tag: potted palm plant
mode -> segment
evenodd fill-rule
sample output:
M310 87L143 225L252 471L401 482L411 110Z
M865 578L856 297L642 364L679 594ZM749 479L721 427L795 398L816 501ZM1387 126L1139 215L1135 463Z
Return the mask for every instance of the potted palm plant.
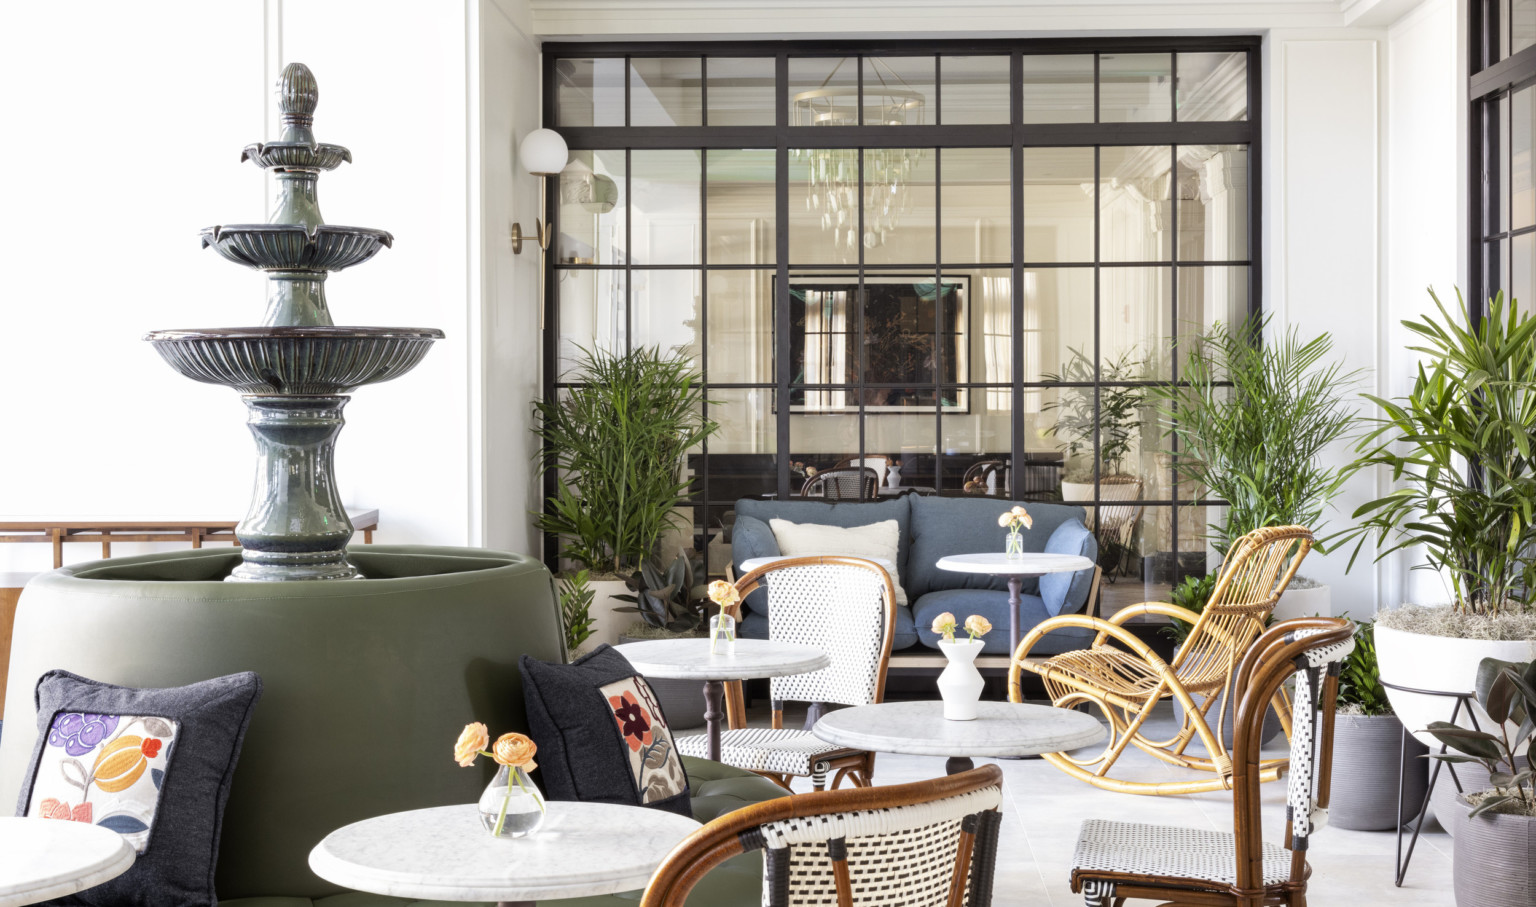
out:
M1329 811L1329 824L1348 829L1372 831L1394 829L1412 819L1427 789L1426 747L1417 740L1410 740L1406 752L1402 746L1402 724L1394 713L1381 682L1372 622L1361 622L1357 625L1354 648L1341 666L1333 746L1332 793ZM1402 798L1398 799L1397 786L1400 771L1403 782Z
M657 555L663 536L680 522L678 507L690 483L682 475L685 454L715 432L717 424L704 418L700 376L689 361L651 347L620 353L585 349L559 397L534 402L534 431L543 443L538 462L541 473L555 472L555 493L548 498L537 525L560 538L562 559L578 568L589 568L594 596L592 636L597 643L615 642L622 627L614 612L615 598L628 592L628 580L646 559Z
M1138 386L1124 386L1119 383L1145 380L1146 359L1129 350L1103 366L1102 375L1096 375L1094 362L1079 349L1071 348L1070 357L1060 374L1043 374L1044 381L1067 384L1058 400L1046 403L1041 410L1059 413L1048 433L1063 440L1062 449L1065 455L1062 490L1064 500L1094 500L1095 470L1105 495L1110 495L1109 487L1135 483L1139 477L1133 472L1127 472L1127 462L1137 444L1146 388ZM1104 384L1096 400L1093 387L1096 379ZM1096 431L1098 436L1097 461L1094 457Z
M1458 310L1453 316L1431 291L1440 316L1402 322L1423 344L1412 349L1425 355L1409 394L1392 400L1370 397L1384 413L1362 443L1354 469L1380 467L1389 470L1396 486L1389 493L1357 508L1353 562L1367 539L1376 542L1378 560L1397 550L1417 549L1446 584L1450 607L1406 607L1378 612L1375 631L1382 679L1396 714L1428 745L1435 741L1421 730L1451 714L1452 700L1413 693L1402 687L1458 693L1473 690L1479 666L1486 657L1521 663L1536 659L1536 616L1528 610L1528 590L1536 587L1536 468L1536 323L1499 295L1491 300L1486 316L1474 324L1458 293Z
M1305 525L1314 531L1319 552L1327 549L1323 513L1347 481L1348 468L1329 465L1322 456L1328 446L1357 437L1355 412L1345 404L1345 392L1361 375L1330 359L1334 343L1327 332L1304 342L1295 327L1260 343L1268 321L1263 317L1234 327L1218 323L1197 338L1180 340L1178 383L1150 387L1165 437L1177 440L1177 450L1167 450L1181 479L1191 484L1191 498L1214 498L1228 502L1222 520L1209 526L1209 540L1222 558L1235 539L1252 530L1268 526ZM1283 601L1276 607L1276 619L1331 613L1325 585L1319 593ZM1292 587L1320 586L1297 578Z

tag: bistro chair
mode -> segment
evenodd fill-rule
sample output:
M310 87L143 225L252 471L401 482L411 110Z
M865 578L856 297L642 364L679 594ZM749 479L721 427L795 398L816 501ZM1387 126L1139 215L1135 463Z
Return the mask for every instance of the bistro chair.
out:
M1096 706L1109 721L1110 736L1103 752L1080 759L1066 753L1048 753L1042 757L1064 772L1103 789L1136 794L1173 795L1231 788L1233 769L1222 734L1233 672L1263 629L1277 601L1312 545L1312 532L1303 526L1260 528L1241 537L1232 546L1207 605L1199 615L1168 603L1147 602L1125 608L1106 620L1084 614L1061 615L1042 622L1021 641L1014 654L1009 675L1009 699L1021 702L1020 672L1027 669L1040 676L1053 705L1060 707ZM1119 780L1109 774L1129 744L1167 762L1209 774L1202 780L1154 782ZM1159 615L1191 623L1191 631L1171 662L1166 662L1123 626L1127 620L1142 615ZM1099 631L1089 648L1070 651L1031 663L1026 660L1032 647L1046 634L1070 626ZM1172 698L1184 707L1184 719L1173 737L1158 741L1142 730L1159 701ZM1286 733L1290 733L1290 710L1283 693L1276 693L1274 705ZM1260 781L1277 780L1285 766L1284 758L1264 764ZM1197 738L1205 749L1205 757L1185 752Z
M867 467L874 469L877 474L877 483L881 484L885 482L887 472L891 463L891 458L883 455L873 455L864 457L845 458L834 465L834 469Z
M762 907L850 907L855 904L897 907L988 907L991 902L1000 815L1002 771L990 764L969 771L932 780L891 786L812 793L772 800L727 813L699 829L675 848L656 871L640 903L641 907L682 907L695 884L712 868L739 854L760 850L763 854Z
M789 791L792 777L810 777L815 790L823 789L830 774L835 789L845 778L858 787L871 784L875 754L824 742L808 730L783 728L783 710L786 700L811 703L814 709L826 704L863 705L882 702L895 621L895 593L890 575L873 561L841 556L785 558L752 570L735 583L742 600L761 585L767 589L768 639L811 646L827 651L832 664L815 672L770 679L771 728L747 728L739 709L728 709L728 728L721 733L720 762L764 775ZM707 757L707 735L693 735L677 739L678 750L687 755Z
M1101 502L1131 502L1114 504L1100 503L1095 521L1094 530L1101 553L1105 580L1112 583L1117 576L1125 575L1132 560L1132 544L1145 506L1141 502L1145 484L1141 478L1133 478L1129 481L1114 482L1106 481L1100 483L1098 493Z
M879 473L871 466L828 469L807 479L801 488L800 496L833 500L868 500L878 497Z
M1083 822L1073 858L1071 890L1083 894L1087 907L1119 907L1126 899L1145 899L1165 903L1259 907L1263 905L1305 905L1309 867L1305 859L1311 834L1326 824L1337 686L1341 662L1354 647L1352 622L1337 618L1301 618L1274 625L1259 638L1238 667L1235 687L1239 692L1233 755L1233 832L1225 832L1094 819ZM1259 786L1266 768L1260 753L1267 707L1291 675L1296 676L1296 707L1292 723L1284 846L1262 840Z
M967 493L993 495L1001 494L1006 496L1009 492L1007 478L1007 464L1000 460L984 460L971 465L966 471L962 479L962 490Z

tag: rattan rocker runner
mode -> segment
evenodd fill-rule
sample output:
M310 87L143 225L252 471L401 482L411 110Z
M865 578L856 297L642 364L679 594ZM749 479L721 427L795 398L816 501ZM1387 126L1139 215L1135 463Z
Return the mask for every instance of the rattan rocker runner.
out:
M1083 894L1087 907L1119 907L1128 899L1144 899L1166 904L1253 907L1277 905L1305 906L1309 867L1305 858L1311 833L1326 825L1338 674L1341 661L1353 647L1354 624L1340 618L1299 618L1270 627L1250 648L1236 672L1235 687L1240 693L1235 724L1233 833L1102 820L1084 821L1073 858L1072 890ZM1267 705L1293 673L1297 677L1295 726L1292 735L1284 846L1262 840L1260 783L1267 770L1260 754Z
M735 583L741 600L762 585L768 592L769 639L813 646L831 655L831 665L818 671L771 679L772 721L771 728L747 728L740 706L740 682L728 692L728 729L721 736L721 762L763 775L789 791L791 777L811 777L813 789L836 788L845 779L862 788L871 785L875 754L822 741L808 730L783 728L783 708L786 700L856 706L882 702L895 624L895 592L890 575L873 561L841 556L815 556L779 560L751 571ZM703 736L679 738L678 750L688 755L705 756Z
M1125 608L1107 620L1082 614L1062 615L1042 622L1018 644L1009 669L1009 697L1021 702L1020 671L1028 670L1040 675L1053 705L1060 707L1095 706L1109 721L1110 736L1103 751L1084 759L1065 753L1046 754L1042 757L1064 772L1105 790L1148 795L1175 795L1231 788L1233 769L1222 733L1233 672L1256 638L1314 542L1312 533L1303 526L1259 528L1234 542L1208 604L1200 615L1167 603L1147 602ZM1110 772L1129 744L1174 765L1209 773L1205 778L1171 782L1138 782L1111 777ZM1161 615L1192 623L1191 633L1170 664L1124 627L1126 620L1143 615ZM1081 627L1099 631L1091 646L1032 663L1025 661L1034 645L1046 634L1065 627ZM1175 734L1167 740L1152 740L1141 731L1158 702L1171 698L1183 705L1185 719ZM1275 693L1273 705L1288 736L1291 731L1290 711L1283 691ZM1286 759L1275 759L1261 765L1259 781L1277 780L1285 768ZM1186 752L1196 739L1205 748L1205 757Z
M653 876L639 907L682 907L695 884L713 867L744 852L763 850L763 907L851 907L855 904L878 904L884 907L989 907L991 900L1000 813L1002 771L993 764L935 780L883 787L819 792L776 799L728 813L699 829L672 851Z

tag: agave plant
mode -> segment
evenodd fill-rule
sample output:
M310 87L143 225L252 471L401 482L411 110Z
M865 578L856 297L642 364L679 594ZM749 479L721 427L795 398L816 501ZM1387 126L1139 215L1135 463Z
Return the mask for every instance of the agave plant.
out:
M642 560L641 569L626 581L632 594L615 596L619 600L629 602L628 606L616 608L617 612L639 614L645 624L654 629L686 634L700 632L708 619L705 563L696 550L689 549L680 553L664 572L653 558Z
M1431 756L1449 763L1478 763L1488 770L1493 788L1477 798L1469 815L1473 817L1493 809L1527 815L1536 814L1536 750L1531 749L1536 728L1536 662L1514 663L1486 657L1479 666L1475 687L1476 700L1494 722L1499 733L1468 729L1446 722L1432 722L1426 731L1455 752ZM1509 731L1510 723L1517 727L1512 736Z

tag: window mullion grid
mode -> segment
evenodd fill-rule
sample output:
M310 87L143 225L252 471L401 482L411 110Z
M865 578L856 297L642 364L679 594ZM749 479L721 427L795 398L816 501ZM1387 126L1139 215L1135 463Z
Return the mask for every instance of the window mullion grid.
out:
M780 51L775 58L776 134L775 148L776 282L773 302L774 340L773 358L776 387L774 406L776 439L777 496L781 499L788 498L790 493L791 427L789 341L790 334L789 279L789 195L788 100L789 60L787 52Z

